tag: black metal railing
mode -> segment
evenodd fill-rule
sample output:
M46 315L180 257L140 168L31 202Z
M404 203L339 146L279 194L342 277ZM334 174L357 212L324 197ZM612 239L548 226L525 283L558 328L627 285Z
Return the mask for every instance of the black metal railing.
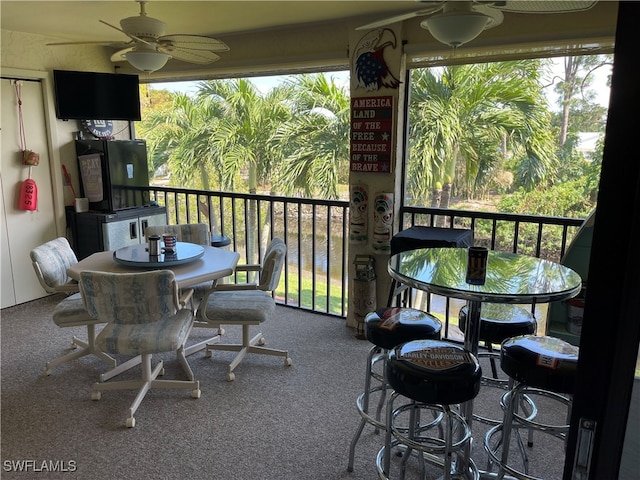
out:
M279 287L275 293L278 303L329 315L346 317L348 305L348 202L253 194L246 194L164 187L150 187L151 199L167 208L167 223L207 223L212 233L231 237L231 249L240 253L243 262L258 263L269 239L277 236L282 238L288 246L287 261ZM487 246L492 249L527 254L559 262L583 221L579 219L420 207L400 207L402 229L415 225L439 226L471 229L474 233L475 244ZM448 298L443 308L448 325L451 305Z
M267 243L271 237L281 237L288 246L287 261L280 284L275 293L277 301L282 304L343 317L347 315L348 289L347 284L348 232L347 227L349 203L344 201L330 201L267 195L231 193L160 187L150 187L151 199L167 209L167 220L168 224L191 223L206 223L213 234L228 236L231 240L230 248L240 253L242 263L259 263Z

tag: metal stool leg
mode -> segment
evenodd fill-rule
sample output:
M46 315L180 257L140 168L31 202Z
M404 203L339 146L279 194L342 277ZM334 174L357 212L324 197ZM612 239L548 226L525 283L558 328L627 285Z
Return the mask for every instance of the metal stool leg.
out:
M375 426L375 432L378 433L382 423L380 421L381 405L379 404L377 410L375 420L368 415L370 396L373 391L381 390L382 399L386 394L386 381L373 372L374 365L378 361L384 361L385 352L380 347L372 346L367 357L364 391L358 398L356 403L359 412L362 418L351 442L349 452L349 458L347 471L352 472L354 463L355 449L357 444L367 422ZM376 379L381 382L381 386L372 390L371 383L372 378ZM381 359L376 360L376 356L382 356Z

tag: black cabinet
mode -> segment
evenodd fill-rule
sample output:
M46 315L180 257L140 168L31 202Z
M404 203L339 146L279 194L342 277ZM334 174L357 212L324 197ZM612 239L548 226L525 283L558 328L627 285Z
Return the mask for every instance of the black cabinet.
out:
M79 260L97 252L116 249L145 242L144 230L149 226L159 226L167 224L165 207L152 206L118 211L114 213L89 212L77 213L71 209L67 213L67 219L72 238L72 246Z

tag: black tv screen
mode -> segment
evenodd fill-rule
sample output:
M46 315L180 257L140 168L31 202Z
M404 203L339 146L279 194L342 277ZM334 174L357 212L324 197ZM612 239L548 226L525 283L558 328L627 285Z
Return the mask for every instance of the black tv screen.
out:
M54 82L56 113L57 118L62 119L99 120L120 120L141 121L139 87L139 79L138 75L54 70Z

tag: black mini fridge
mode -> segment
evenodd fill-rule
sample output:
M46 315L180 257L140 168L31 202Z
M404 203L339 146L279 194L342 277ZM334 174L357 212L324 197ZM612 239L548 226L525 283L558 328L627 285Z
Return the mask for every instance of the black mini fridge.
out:
M115 212L126 209L148 206L150 202L148 189L149 183L148 165L146 144L144 140L76 140L76 149L80 178L81 196L89 198L89 210L97 212Z

